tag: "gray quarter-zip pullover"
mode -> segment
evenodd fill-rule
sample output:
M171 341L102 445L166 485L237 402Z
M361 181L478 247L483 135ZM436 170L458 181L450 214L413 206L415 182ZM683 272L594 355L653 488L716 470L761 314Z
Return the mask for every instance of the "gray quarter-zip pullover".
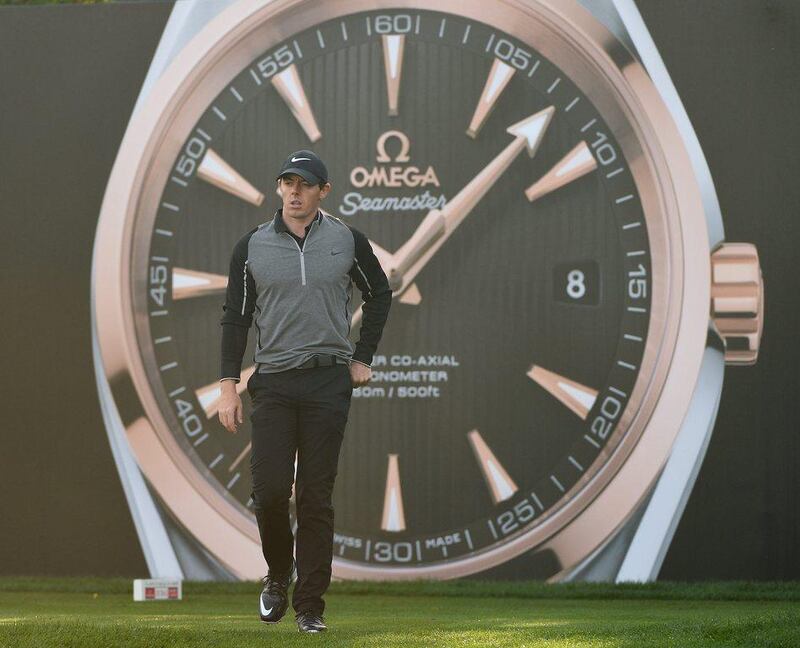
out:
M339 219L320 210L310 226L302 247L289 231L278 209L273 219L258 226L243 236L234 246L221 324L223 328L221 378L240 379L241 365L250 326L255 321L257 333L254 361L264 366L261 371L276 372L297 367L315 354L331 354L370 365L386 321L391 303L391 288L366 236ZM363 315L359 341L353 346L349 339L352 304L352 282L357 285L364 301Z

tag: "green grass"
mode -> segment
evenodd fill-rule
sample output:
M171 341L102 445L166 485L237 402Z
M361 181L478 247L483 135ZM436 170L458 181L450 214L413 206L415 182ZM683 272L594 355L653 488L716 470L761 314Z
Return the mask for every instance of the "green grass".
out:
M128 647L287 646L304 645L395 648L470 646L552 647L737 646L751 648L761 646L800 647L800 583L657 583L640 585L512 583L467 581L400 583L333 583L326 596L326 619L330 628L327 634L311 636L298 634L291 610L279 625L269 626L257 622L257 583L184 583L184 601L133 603L130 579L60 579L0 578L0 646Z

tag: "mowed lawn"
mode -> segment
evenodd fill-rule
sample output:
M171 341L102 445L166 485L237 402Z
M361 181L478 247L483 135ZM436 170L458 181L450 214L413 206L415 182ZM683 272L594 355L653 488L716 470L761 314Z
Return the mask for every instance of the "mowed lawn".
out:
M800 583L715 583L695 584L661 583L639 585L508 583L465 581L434 583L333 583L326 597L328 632L320 635L300 635L291 610L278 625L262 625L257 618L258 583L184 583L184 601L133 603L131 581L119 579L58 579L0 578L0 646L107 648L111 646L164 647L324 646L400 648L466 646L552 647L737 646L750 648L762 646L800 647Z

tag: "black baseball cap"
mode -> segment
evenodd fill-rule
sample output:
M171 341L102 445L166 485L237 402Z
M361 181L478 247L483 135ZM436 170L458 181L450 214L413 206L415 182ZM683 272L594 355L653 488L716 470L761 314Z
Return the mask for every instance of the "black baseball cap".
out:
M289 155L284 162L276 179L276 180L287 174L297 174L312 184L328 183L328 172L326 167L322 161L316 154L309 150L299 150Z

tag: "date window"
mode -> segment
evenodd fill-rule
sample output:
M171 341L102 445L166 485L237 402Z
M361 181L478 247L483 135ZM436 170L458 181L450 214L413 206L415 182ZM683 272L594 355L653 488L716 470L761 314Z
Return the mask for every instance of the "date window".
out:
M557 265L554 270L554 290L556 301L564 303L584 305L595 305L599 304L600 288L599 267L596 261L584 261L582 262L570 262Z

